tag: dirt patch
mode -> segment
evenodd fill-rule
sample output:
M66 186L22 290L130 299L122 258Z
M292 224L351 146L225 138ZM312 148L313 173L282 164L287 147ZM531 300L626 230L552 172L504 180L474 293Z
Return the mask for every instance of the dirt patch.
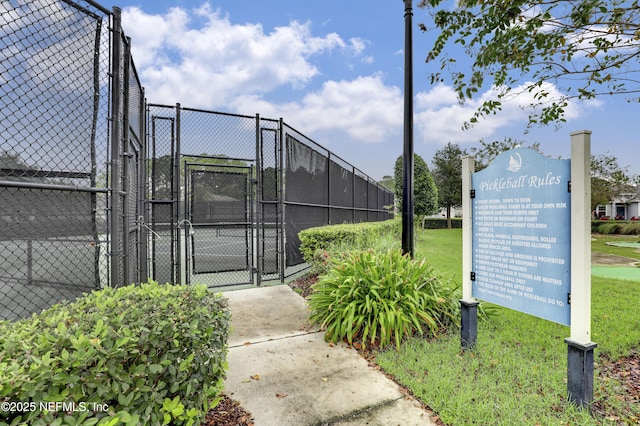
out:
M601 362L599 375L596 381L603 386L609 381L614 380L621 384L621 392L614 397L619 401L614 401L602 400L594 402L592 409L595 415L606 419L616 425L621 425L640 424L640 419L637 412L622 412L615 408L620 406L620 402L624 402L626 406L638 406L640 403L640 354L634 351L631 355L614 360L603 358L603 362Z
M313 274L305 274L305 275L289 283L289 287L306 299L313 291L312 287L319 279L317 275Z
M223 394L220 402L214 409L210 410L201 426L253 426L254 423L252 415L242 407L238 402Z
M598 265L619 266L632 266L639 261L636 259L619 256L607 254L596 252L592 252L592 264Z

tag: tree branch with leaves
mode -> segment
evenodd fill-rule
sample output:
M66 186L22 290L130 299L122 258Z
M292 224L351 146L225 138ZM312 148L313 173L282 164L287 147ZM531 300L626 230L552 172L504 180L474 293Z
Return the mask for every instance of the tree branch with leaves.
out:
M631 102L640 102L640 6L638 1L608 0L588 0L580 1L562 0L534 1L512 0L459 0L453 9L450 1L436 0L422 0L418 6L428 9L433 19L434 28L421 24L422 31L438 30L439 34L427 56L427 62L440 59L440 68L431 75L431 84L452 82L461 103L471 99L481 90L492 88L496 93L495 97L484 102L465 125L470 126L484 116L497 113L506 100L523 93L530 93L533 97L529 119L530 124L545 124L563 122L568 101L573 99L588 100L603 96L624 95ZM471 65L467 67L459 60L455 46L461 47L462 52L471 58ZM559 99L550 95L552 86L564 94Z

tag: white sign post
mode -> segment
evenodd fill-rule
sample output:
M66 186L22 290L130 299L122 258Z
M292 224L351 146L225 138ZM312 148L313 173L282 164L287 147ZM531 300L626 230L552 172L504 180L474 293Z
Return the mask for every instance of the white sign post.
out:
M471 278L472 270L472 253L473 232L472 201L469 195L471 191L471 177L475 169L475 161L473 157L469 156L462 157L462 190L463 196L462 205L463 217L462 236L463 264L462 268L463 280L462 286L463 292L463 297L461 301L461 343L463 349L470 349L474 347L477 339L477 307L479 303L472 295L472 282Z
M591 341L591 232L590 228L591 210L590 155L591 131L583 130L571 134L571 294L571 325L570 338L564 340L568 346L568 389L569 399L575 404L583 407L591 404L593 396L594 350L597 345Z

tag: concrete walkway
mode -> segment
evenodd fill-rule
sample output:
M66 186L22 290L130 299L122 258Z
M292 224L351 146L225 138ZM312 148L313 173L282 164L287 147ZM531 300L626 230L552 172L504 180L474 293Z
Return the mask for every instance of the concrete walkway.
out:
M224 296L228 298L232 317L228 359L229 367L224 391L253 414L256 426L285 426L356 425L387 426L435 425L430 418L431 413L422 409L419 403L402 392L397 384L372 367L354 350L344 345L330 345L324 341L323 333L307 324L307 308L304 299L284 285L225 292Z

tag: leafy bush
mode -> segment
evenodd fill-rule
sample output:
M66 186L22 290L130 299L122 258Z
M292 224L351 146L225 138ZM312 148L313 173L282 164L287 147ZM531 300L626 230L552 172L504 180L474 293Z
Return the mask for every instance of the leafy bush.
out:
M349 343L361 338L363 345L378 343L382 347L389 345L393 340L398 348L403 337L416 333L434 335L440 330L457 323L459 309L454 288L448 287L434 269L423 261L417 261L403 255L399 249L380 253L369 250L347 253L340 259L335 261L335 266L313 286L315 291L308 299L311 312L310 319L326 328L326 339L336 342L345 338Z
M62 424L159 424L189 425L200 424L221 390L225 373L229 319L226 299L211 293L204 287L161 285L151 282L142 285L96 291L72 303L65 302L24 320L13 323L0 322L0 401L18 401L35 404L22 412L0 411L0 424L26 424L39 425ZM39 403L60 402L62 409L45 410ZM101 404L102 409L92 410L94 403Z
M367 247L373 245L383 235L400 233L401 221L394 219L380 222L372 222L353 224L346 224L330 225L319 227L305 229L298 234L301 242L300 250L306 262L313 263L314 257L318 251L325 251L335 246L346 247Z
M314 253L313 258L311 262L312 269L312 273L319 275L325 275L332 267L332 260L330 255L328 251L319 249Z

